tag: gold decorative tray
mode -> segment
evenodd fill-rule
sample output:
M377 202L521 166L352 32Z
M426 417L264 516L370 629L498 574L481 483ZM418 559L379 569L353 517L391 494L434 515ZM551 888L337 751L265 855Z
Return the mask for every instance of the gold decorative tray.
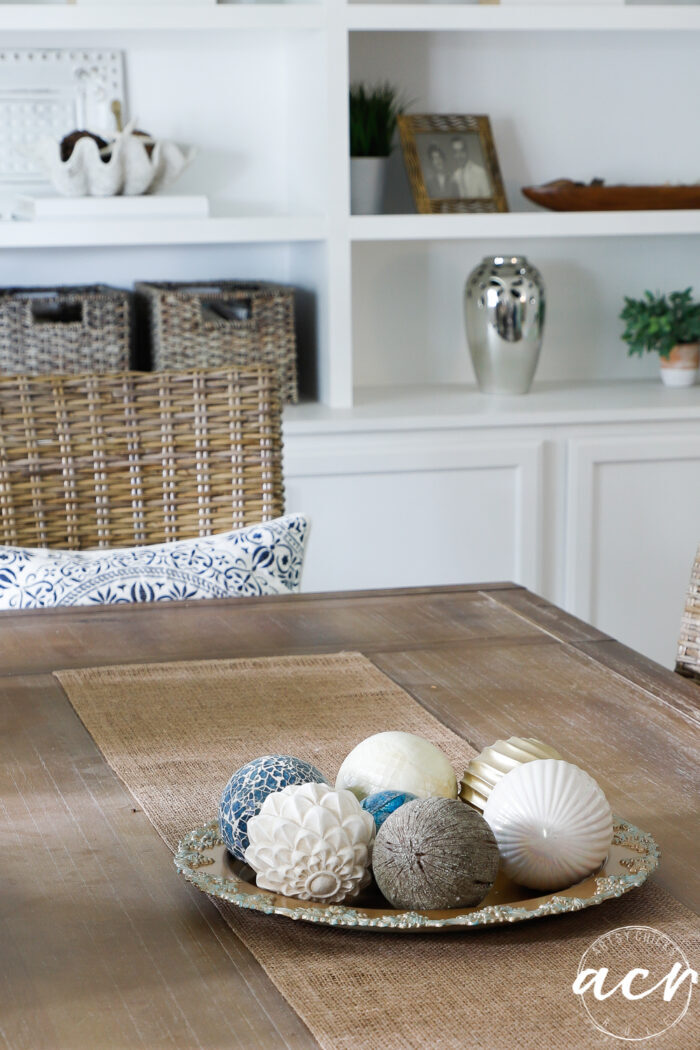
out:
M643 883L659 864L659 850L651 835L616 817L610 854L597 873L566 889L542 896L530 897L531 891L499 876L490 892L478 907L438 911L402 911L391 907L373 885L349 905L330 905L284 897L256 887L254 872L227 851L219 835L218 821L214 820L186 835L179 846L173 862L184 877L204 892L242 908L323 925L401 932L465 930L486 925L500 925L580 910L620 896Z

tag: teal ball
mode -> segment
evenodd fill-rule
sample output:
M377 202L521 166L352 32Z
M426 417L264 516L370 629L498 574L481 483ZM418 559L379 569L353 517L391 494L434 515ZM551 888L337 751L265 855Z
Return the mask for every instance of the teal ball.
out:
M229 851L240 860L244 860L249 841L247 830L248 821L258 814L267 796L288 786L312 782L327 784L327 780L317 768L307 761L286 755L268 755L253 760L234 772L222 793L219 809L219 824L221 837Z
M377 830L381 827L385 820L405 803L416 799L415 795L409 792L385 790L367 796L361 803L362 807L373 816Z

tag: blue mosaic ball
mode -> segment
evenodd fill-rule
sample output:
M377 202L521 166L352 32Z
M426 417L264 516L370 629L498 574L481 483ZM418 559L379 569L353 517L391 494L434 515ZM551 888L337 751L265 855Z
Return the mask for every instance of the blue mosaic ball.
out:
M219 809L219 821L221 836L226 846L233 855L241 860L245 860L245 851L249 844L247 829L249 819L258 814L266 797L288 786L312 782L327 784L327 780L321 772L309 762L286 755L268 755L253 760L242 767L232 775L222 794Z
M363 809L369 812L374 818L377 830L381 827L385 820L394 812L407 802L414 800L417 796L409 792L385 790L367 796L361 803Z

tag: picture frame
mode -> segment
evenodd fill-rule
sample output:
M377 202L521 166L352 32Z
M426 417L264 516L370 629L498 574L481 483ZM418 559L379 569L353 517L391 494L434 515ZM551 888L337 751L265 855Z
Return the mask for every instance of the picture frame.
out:
M404 159L417 211L423 214L508 212L508 206L492 134L489 117L482 115L404 115L397 120Z

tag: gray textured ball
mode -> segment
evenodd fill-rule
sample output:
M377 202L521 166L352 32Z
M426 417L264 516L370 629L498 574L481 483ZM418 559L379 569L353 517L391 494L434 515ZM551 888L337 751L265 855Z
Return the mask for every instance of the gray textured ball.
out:
M388 817L379 830L374 844L372 862L375 880L384 897L398 909L426 910L468 907L478 904L488 892L496 877L499 861L498 845L489 826L480 814L459 799L429 798L406 803Z

